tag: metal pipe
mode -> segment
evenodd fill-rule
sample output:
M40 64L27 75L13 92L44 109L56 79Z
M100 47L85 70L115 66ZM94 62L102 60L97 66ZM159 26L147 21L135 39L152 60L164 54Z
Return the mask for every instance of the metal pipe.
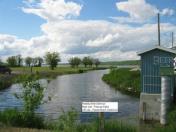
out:
M170 104L170 96L171 98L170 93L170 85L171 85L170 81L170 77L166 76L162 76L161 79L161 105L160 118L160 122L162 125L166 125L167 123L167 112L169 108Z

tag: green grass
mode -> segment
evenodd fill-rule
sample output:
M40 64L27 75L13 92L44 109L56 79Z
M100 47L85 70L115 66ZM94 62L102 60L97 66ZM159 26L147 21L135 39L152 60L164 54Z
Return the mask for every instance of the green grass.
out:
M140 60L130 60L126 61L113 61L105 62L101 62L101 65L139 65L140 64Z
M3 128L3 127L8 129L7 130L11 128L16 127L20 130L24 130L19 128L35 128L42 129L47 131L60 132L97 132L99 127L98 119L88 123L80 123L76 120L78 117L77 110L76 112L73 108L71 111L65 112L59 117L58 121L52 122L44 122L42 118L43 117L41 117L34 115L29 115L22 112L20 112L14 109L8 109L0 113L0 127ZM136 132L137 130L135 126L130 126L132 125L122 123L121 121L115 120L109 120L105 121L105 128L104 126L105 132Z
M19 75L4 75L0 74L0 90L4 89L11 86L14 82L15 84L16 77Z
M120 69L111 69L110 73L109 74L105 74L102 78L106 83L110 85L114 88L121 91L122 92L127 93L125 94L133 95L137 97L139 97L140 93L140 71L130 71L130 69L126 68L122 68Z
M152 132L176 132L176 106L172 107L174 108L171 108L170 112L168 114L168 124L165 126L161 126L163 125L157 124L152 130Z
M45 126L43 118L36 115L29 114L24 112L19 112L18 110L12 109L7 109L1 112L0 113L0 122L5 125L7 126L20 127L35 128L42 129L40 128L45 128Z

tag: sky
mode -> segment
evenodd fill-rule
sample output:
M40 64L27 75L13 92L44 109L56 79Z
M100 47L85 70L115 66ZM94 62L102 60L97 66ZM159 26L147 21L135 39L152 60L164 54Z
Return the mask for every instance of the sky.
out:
M100 59L102 61L111 61L132 60L139 59L137 52L153 46L157 44L157 13L160 13L161 19L161 46L171 47L171 32L176 32L176 0L12 0L0 0L0 58L3 60L10 56L21 54L23 57L32 56L30 57L44 56L46 52L59 52L61 57L62 62L67 62L69 58L77 56L80 57L89 56Z

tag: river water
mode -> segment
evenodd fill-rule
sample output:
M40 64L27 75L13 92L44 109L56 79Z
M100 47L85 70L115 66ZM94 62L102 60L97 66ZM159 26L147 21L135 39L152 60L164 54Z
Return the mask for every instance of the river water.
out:
M98 113L82 113L81 110L81 103L84 101L92 102L105 101L118 101L119 103L119 112L117 113L105 113L105 117L106 119L113 118L117 119L118 118L122 118L126 119L133 118L137 118L138 114L139 104L139 99L125 95L120 92L115 90L108 85L104 83L101 79L103 75L109 72L109 70L100 70L96 71L90 71L86 73L80 74L65 75L59 76L55 79L48 82L47 80L43 79L41 80L42 84L46 86L47 88L45 91L45 97L51 96L52 100L42 105L41 106L36 112L40 114L46 118L44 119L50 120L54 120L58 118L58 117L62 112L62 110L67 111L72 107L74 107L79 113L79 120L83 122L91 120L96 118L97 114ZM16 93L20 92L19 84L15 84L10 87L9 88L2 91L0 91L0 110L3 110L9 108L14 108L21 109L23 103L19 100L14 97L14 93Z

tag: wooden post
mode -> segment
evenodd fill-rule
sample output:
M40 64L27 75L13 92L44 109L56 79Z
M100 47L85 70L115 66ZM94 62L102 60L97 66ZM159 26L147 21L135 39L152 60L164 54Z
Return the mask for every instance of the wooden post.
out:
M33 69L32 65L30 68L32 74L32 67Z
M99 132L104 132L104 113L102 112L97 113L99 114Z
M176 104L176 77L174 75L174 82L173 95L173 103Z
M146 102L143 102L143 119L145 122L146 118Z

